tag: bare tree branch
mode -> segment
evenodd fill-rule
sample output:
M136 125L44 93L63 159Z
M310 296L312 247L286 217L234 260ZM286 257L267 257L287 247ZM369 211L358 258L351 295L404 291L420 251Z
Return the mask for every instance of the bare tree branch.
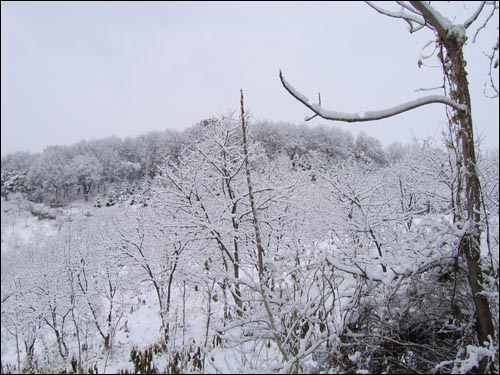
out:
M452 24L448 19L440 14L437 10L433 8L427 3L423 1L409 1L422 15L427 22L431 25L434 30L436 30L441 38L446 38L449 30Z
M488 74L489 80L489 84L490 88L494 91L494 95L489 95L486 93L488 82L485 82L483 93L486 97L495 98L499 96L499 90L498 85L495 81L493 77L493 69L498 69L498 64L499 64L498 60L499 44L498 37L497 39L497 43L492 49L492 53L490 54L483 53L489 60L489 70Z
M473 38L473 43L475 43L478 35L480 31L486 27L489 21L490 21L498 7L495 2L493 2L491 11L489 15L488 15L486 19L483 23L476 31Z
M374 111L370 111L363 113L345 113L326 110L319 105L310 103L308 98L303 95L285 80L281 71L280 72L280 79L285 89L296 99L310 109L317 115L328 120L348 122L364 122L377 120L391 117L424 105L435 103L441 103L449 106L459 111L466 111L468 107L457 103L448 97L439 95L433 95L424 97L383 110ZM314 116L305 119L310 119L316 116Z
M413 22L419 25L418 30L425 26L431 26L426 23L425 17L423 17L416 11L411 9L409 5L402 2L397 3L402 7L398 12L392 11L382 8L375 4L369 1L365 2L375 10L379 13L390 17L403 19L409 23L411 28L411 32L418 31L414 29ZM411 13L405 12L405 8L406 9L412 12Z
M396 1L397 5L398 4L412 13L417 14L415 15L420 16L422 15L411 6L411 5L404 1Z
M481 4L473 15L470 16L468 20L464 22L463 26L467 29L478 17L479 15L482 11L486 3L486 1L482 1Z
M442 84L439 86L427 88L424 88L422 87L414 91L416 92L433 91L433 90L444 89L444 84Z
M246 119L244 107L244 103L243 90L240 90L240 101L243 151L245 163L248 192L249 199L252 213L258 257L258 272L260 287L260 293L262 297L268 320L269 325L272 331L273 336L277 346L282 355L285 362L288 362L289 358L277 329L267 296L267 277L264 265L264 252L259 224L253 191L253 186L251 180L250 164L248 154L247 130L246 125Z
M434 55L437 48L435 41L436 40L429 40L423 48L422 48L420 56L422 60L428 59ZM424 55L424 50L432 44L434 44L434 49L429 53Z

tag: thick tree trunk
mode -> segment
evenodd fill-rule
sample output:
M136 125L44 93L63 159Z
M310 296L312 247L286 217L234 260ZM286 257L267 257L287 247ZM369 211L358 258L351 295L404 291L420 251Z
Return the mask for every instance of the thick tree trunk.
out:
M481 211L480 192L480 184L477 170L471 110L471 101L463 52L463 48L466 40L465 35L461 35L460 29L453 32L442 24L422 1L411 1L412 5L421 12L427 22L433 25L439 35L439 40L446 50L446 59L441 55L445 76L449 81L451 98L459 103L467 105L468 111L456 111L457 119L452 118L452 126L458 125L455 134L457 138L455 146L459 149L457 165L460 175L465 176L465 211L462 216L462 208L458 207L460 219L467 225L466 232L460 243L459 250L466 260L468 271L468 279L474 302L476 313L476 328L479 344L483 345L489 341L488 337L494 338L494 327L491 312L487 298L483 294L483 278L480 262ZM487 363L484 359L475 370L480 373L487 372Z
M487 298L483 294L484 290L482 286L483 278L480 262L481 211L480 190L480 183L476 166L476 159L471 110L471 102L463 53L463 43L454 36L450 36L442 42L447 51L448 58L452 63L451 69L447 72L452 86L451 96L461 104L466 104L469 110L458 112L457 147L460 147L462 159L457 162L457 168L464 170L465 188L465 210L463 219L468 227L465 234L460 243L460 251L466 260L468 272L468 279L474 301L476 313L476 327L479 344L484 346L484 342L489 342L488 337L494 338L494 327L491 312ZM483 372L487 371L483 362L477 371Z

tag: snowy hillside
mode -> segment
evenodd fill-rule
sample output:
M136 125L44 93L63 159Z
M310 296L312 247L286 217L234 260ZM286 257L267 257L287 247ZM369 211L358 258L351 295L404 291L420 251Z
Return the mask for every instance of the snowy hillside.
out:
M313 150L292 156L266 153L260 144L250 139L248 158L251 181L246 174L246 161L237 120L225 117L204 125L197 139L188 145L177 159L158 163L155 178L146 177L141 192L120 188L92 193L88 203L82 196L58 208L31 202L20 191L2 196L2 327L1 340L2 372L23 372L176 373L315 373L432 371L465 372L484 358L498 365L496 342L480 348L474 340L474 312L467 280L467 264L457 251L467 229L458 216L454 165L449 162L449 150L417 145L403 149L398 158L384 164L352 155L339 163ZM484 199L482 217L485 230L481 240L484 289L498 326L498 155L488 154L481 159ZM249 184L253 186L254 201L249 200Z

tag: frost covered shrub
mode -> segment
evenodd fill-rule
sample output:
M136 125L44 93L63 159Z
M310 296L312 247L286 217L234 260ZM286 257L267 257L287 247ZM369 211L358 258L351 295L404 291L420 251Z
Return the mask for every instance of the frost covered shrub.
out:
M150 182L145 180L139 183L134 183L124 182L120 184L117 183L112 185L105 195L105 207L113 206L118 203L126 203L130 205L134 205L139 204L143 206L147 206L147 202L149 198L148 194Z
M467 291L467 281L463 263L458 263L444 264L390 286L366 280L358 304L350 308L357 312L355 321L348 325L341 339L342 343L340 349L342 361L330 364L338 366L344 371L353 372L366 369L370 373L434 373L438 370L445 373L451 372L457 358L457 349L472 344L474 335L474 314L470 297Z
M403 373L414 372L435 373L439 367L439 372L455 372L453 368L457 361L463 360L463 349L474 342L474 311L468 288L464 262L450 254L449 262L440 261L424 272L418 273L391 285L380 285L367 286L363 296L355 308L358 313L357 324L352 327L352 332L347 332L343 341L346 358L357 352L361 353L352 367L359 370L367 369L372 373Z
M55 220L56 216L52 213L50 209L47 205L40 203L31 203L30 206L30 211L32 214L40 219L46 219Z
M118 201L119 194L116 191L116 185L112 185L112 186L107 192L105 198L105 206L107 207L114 206Z

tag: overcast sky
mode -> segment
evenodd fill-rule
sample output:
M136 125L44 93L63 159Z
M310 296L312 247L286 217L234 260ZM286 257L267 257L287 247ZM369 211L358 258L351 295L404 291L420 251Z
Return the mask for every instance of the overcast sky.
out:
M264 2L260 3L206 2L98 2L94 3L76 2L1 2L1 155L18 150L39 152L49 145L68 145L76 142L115 135L121 137L134 136L154 130L183 129L204 119L238 109L240 88L244 89L246 104L254 119L300 123L311 113L284 90L278 78L279 68L293 86L311 99L321 92L323 107L347 113L385 108L425 95L418 88L439 86L442 82L441 69L416 66L421 49L433 36L429 29L410 34L404 21L381 16L364 3L322 2ZM466 49L476 131L485 148L498 147L499 121L498 99L486 99L482 93L488 70L488 61L482 53L490 51L498 35L498 13L489 28L483 31L476 44ZM429 136L440 142L445 116L444 106L435 103L387 120L361 124L334 123L314 119L311 123L326 123L348 129L354 134L364 131L387 145L395 141L410 142L414 136L421 140ZM469 14L461 1L453 5L453 15L445 13L451 19Z

